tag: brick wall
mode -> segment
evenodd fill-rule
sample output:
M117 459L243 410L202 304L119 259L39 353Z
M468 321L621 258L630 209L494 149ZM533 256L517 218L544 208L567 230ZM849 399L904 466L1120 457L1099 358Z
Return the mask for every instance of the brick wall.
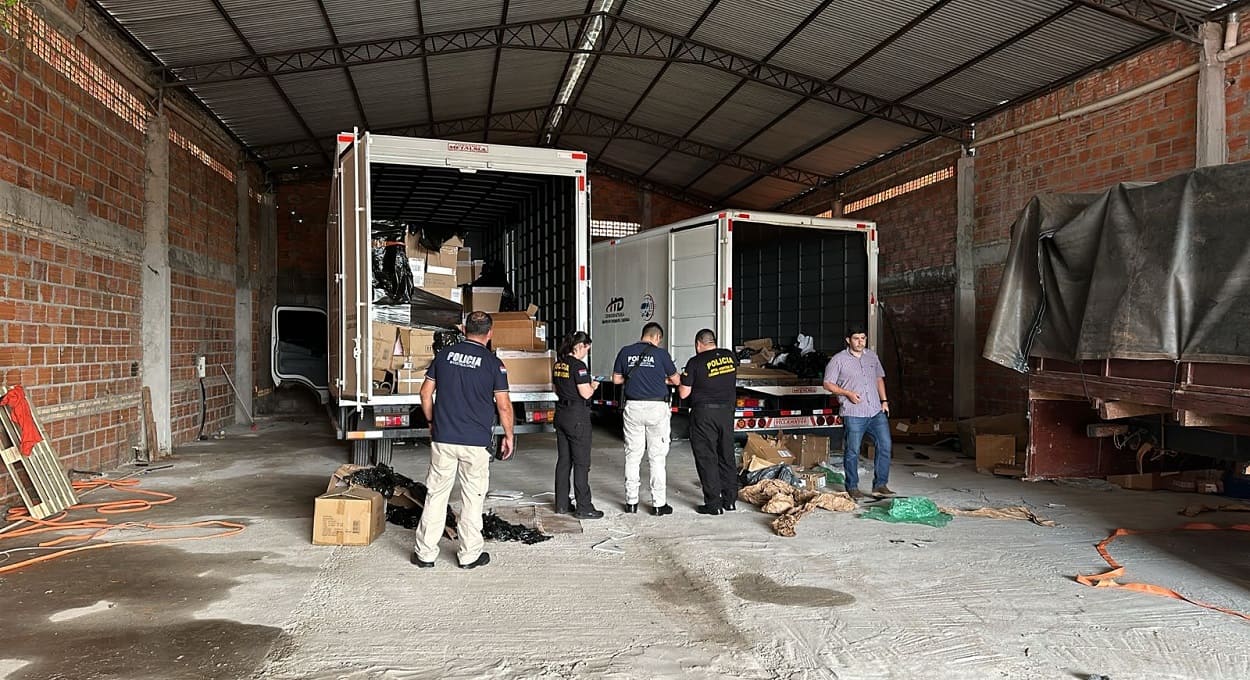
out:
M65 468L109 469L128 457L139 433L139 270L137 253L103 248L100 244L133 242L142 228L143 133L80 88L33 51L0 32L0 183L8 208L0 210L0 370L5 385L22 384ZM41 224L35 216L16 212L19 199L25 206L43 202L63 206L54 225ZM71 44L66 38L45 30L38 35L41 46L62 50ZM0 501L16 495L16 490L8 476L0 470ZM101 65L102 72L115 77L113 69Z
M277 266L280 274L278 281L278 302L282 304L303 304L322 307L326 305L327 218L330 196L328 180L281 185L277 192Z
M1011 226L1021 208L1035 193L1101 191L1121 181L1156 181L1192 168L1195 162L1196 76L1119 105L977 148L975 245L982 246L1008 241ZM978 125L977 137L984 139L1016 127L1113 96L1174 72L1197 61L1195 47L1179 43L1169 43L1143 53L1040 98L1004 112ZM977 413L1011 412L1023 409L1027 395L1024 376L977 359ZM1001 263L988 262L977 274L978 326L978 351L983 345L1002 271Z
M956 181L953 177L848 214L845 218L876 222L879 233L879 288L882 317L882 336L876 347L885 364L892 408L896 415L950 417L953 413L954 254L957 213ZM846 204L954 165L959 149L951 143L942 141L916 147L854 175L843 185ZM804 201L807 206L827 209L829 197L813 196Z
M639 223L645 229L672 223L707 213L712 210L638 188L625 182L600 175L592 175L592 219Z
M234 374L237 197L231 155L181 119L171 119L169 223L169 243L171 250L171 335L169 352L171 368L171 425L173 442L177 444L195 440L201 425L202 395L195 363L200 355L206 359L204 432L212 433L234 423L234 399L220 366Z
M65 468L108 470L129 459L141 433L141 294L145 179L144 129L151 116L147 96L85 44L32 15L26 18L20 39L0 32L0 247L0 378L7 384L23 384ZM187 440L189 406L177 383L187 380L187 355L198 351L228 366L233 366L235 195L234 185L171 141L171 262L175 263L172 331L175 392L174 418L175 442ZM194 127L176 119L174 129L230 167L237 152L212 143ZM213 422L226 423L232 406L223 393L211 402ZM0 501L9 501L17 492L6 474L0 474ZM70 2L69 11L91 11ZM198 428L198 408L192 420Z

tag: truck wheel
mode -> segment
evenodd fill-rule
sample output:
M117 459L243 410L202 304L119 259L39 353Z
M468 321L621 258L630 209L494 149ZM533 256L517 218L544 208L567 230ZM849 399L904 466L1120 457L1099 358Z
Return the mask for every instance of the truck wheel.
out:
M392 457L392 439L379 439L374 441L375 447L374 464L382 464L391 465Z
M352 441L351 445L352 461L353 464L365 466L369 465L370 444L369 440L358 439Z

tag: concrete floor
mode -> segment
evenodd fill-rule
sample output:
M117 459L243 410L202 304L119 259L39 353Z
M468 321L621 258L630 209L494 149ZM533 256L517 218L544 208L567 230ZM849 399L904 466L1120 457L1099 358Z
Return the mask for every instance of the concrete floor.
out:
M137 517L154 522L233 517L249 525L243 535L215 540L90 551L0 577L0 604L8 620L0 652L0 677L18 680L53 678L282 678L407 680L422 678L1083 678L1096 673L1116 678L1250 678L1250 623L1175 600L1077 585L1072 576L1101 570L1094 545L1115 527L1164 528L1182 524L1178 509L1208 497L1160 492L1105 491L978 476L966 462L934 449L927 463L899 444L891 484L898 491L961 507L1025 504L1061 525L1051 529L1023 522L957 518L945 528L888 524L822 511L802 521L797 538L776 537L766 516L747 506L719 518L693 513L699 496L688 444L675 444L668 465L673 516L622 515L620 442L608 431L597 431L592 484L605 520L583 522L584 534L558 536L540 545L488 544L492 565L469 573L453 567L453 546L446 542L437 569L418 571L408 563L413 533L393 526L368 548L311 546L311 503L346 453L321 420L263 420L258 431L237 430L224 439L181 447L172 469L143 476L144 487L176 493L180 500ZM1129 568L1126 580L1158 583L1223 606L1250 611L1246 565L1250 535L1232 532L1188 532L1121 539L1111 550ZM528 435L513 461L492 465L492 488L549 492L555 455L551 435ZM428 448L396 448L396 468L422 480ZM634 532L619 555L591 550L612 528ZM1203 519L1230 524L1243 518L1215 513ZM939 479L915 478L915 470L939 472Z

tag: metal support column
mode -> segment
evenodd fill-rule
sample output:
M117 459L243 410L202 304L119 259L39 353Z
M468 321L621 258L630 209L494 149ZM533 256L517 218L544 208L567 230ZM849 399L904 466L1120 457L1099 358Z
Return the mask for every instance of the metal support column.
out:
M1226 127L1225 64L1217 56L1223 46L1223 31L1219 23L1209 22L1202 25L1202 52L1198 82L1196 140L1196 163L1199 168L1227 163L1228 149Z
M233 375L240 399L235 403L235 422L239 424L252 422L252 401L254 392L253 355L257 345L254 329L253 285L251 262L252 233L249 170L245 164L240 164L235 173L237 214L236 247L235 339Z
M957 217L955 251L956 281L954 307L954 415L958 418L966 418L975 415L975 381L978 352L976 332L976 266L974 256L975 199L975 158L966 152L957 162Z
M172 446L171 418L171 334L171 281L169 235L169 118L163 113L157 113L148 123L145 139L144 228L143 265L140 271L141 287L142 385L150 389L158 450L169 453ZM156 452L148 452L151 458Z

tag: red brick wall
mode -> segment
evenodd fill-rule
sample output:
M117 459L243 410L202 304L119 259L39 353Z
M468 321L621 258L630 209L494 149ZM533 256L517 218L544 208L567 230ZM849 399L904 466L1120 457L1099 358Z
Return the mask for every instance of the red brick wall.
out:
M975 242L979 245L1009 240L1011 224L1028 200L1037 193L1101 191L1121 181L1158 181L1195 166L1196 75L1120 105L977 148ZM1196 62L1198 54L1192 45L1171 42L1141 54L1045 96L1005 112L978 125L978 137L984 139L1019 126L1107 98L1169 74ZM981 359L977 368L977 413L997 413L1023 410L1026 398L1025 377ZM978 271L978 349L983 345L1001 275L1001 264Z
M953 274L957 212L956 180L948 179L847 214L845 218L876 222L879 233L879 271L882 335L876 346L887 371L887 382L895 415L949 417L953 414L954 389L953 380L954 283ZM918 147L869 168L850 178L844 186L846 204L956 164L957 148L943 141ZM917 283L905 277L920 271L944 271L944 276L939 283Z
M591 175L592 190L591 219L639 223L645 229L668 224L711 212L708 208L690 204L659 194L643 190L624 182L600 175Z
M330 196L328 180L281 185L277 192L277 269L279 273L277 297L279 303L325 305L326 287L327 229L326 225Z
M24 385L64 466L105 471L130 458L141 429L141 275L145 167L142 125L152 114L143 108L148 98L79 39L70 39L37 22L43 33L28 32L25 37L58 54L69 54L76 70L102 82L110 80L132 96L133 107L119 112L104 105L78 83L0 32L0 181L64 207L65 215L43 224L33 215L0 215L0 381ZM175 443L188 439L186 393L176 391L194 367L185 356L199 350L213 360L233 366L235 195L233 183L212 172L171 142L171 245L230 271L229 280L204 280L175 272L172 328L175 372ZM174 127L229 166L238 151L214 146L187 124L175 120ZM223 393L213 402L215 422L227 422L223 411L232 408ZM6 474L0 474L0 500L9 500L16 492ZM74 219L90 219L83 230L74 229ZM75 61L81 53L89 62Z
M190 253L196 264L216 269L215 274L174 269L171 280L171 419L172 439L175 444L193 441L200 429L202 396L196 369L196 357L206 357L207 416L204 421L204 432L211 433L234 423L233 396L220 366L234 373L237 194L233 173L232 154L222 149L180 118L171 119L171 132L193 145L191 149L170 140L169 247ZM208 155L216 164L212 167L194 154L193 149Z
M11 222L0 216L0 377L6 385L23 384L34 408L46 414L59 407L79 406L83 414L71 416L63 411L41 419L53 447L67 468L105 470L128 458L139 433L139 254L105 254L64 234L41 233L36 226ZM76 216L106 219L121 233L142 231L143 134L33 53L0 32L0 180L73 208ZM0 500L15 496L16 490L8 476L0 471ZM118 77L112 69L104 65L105 73Z

